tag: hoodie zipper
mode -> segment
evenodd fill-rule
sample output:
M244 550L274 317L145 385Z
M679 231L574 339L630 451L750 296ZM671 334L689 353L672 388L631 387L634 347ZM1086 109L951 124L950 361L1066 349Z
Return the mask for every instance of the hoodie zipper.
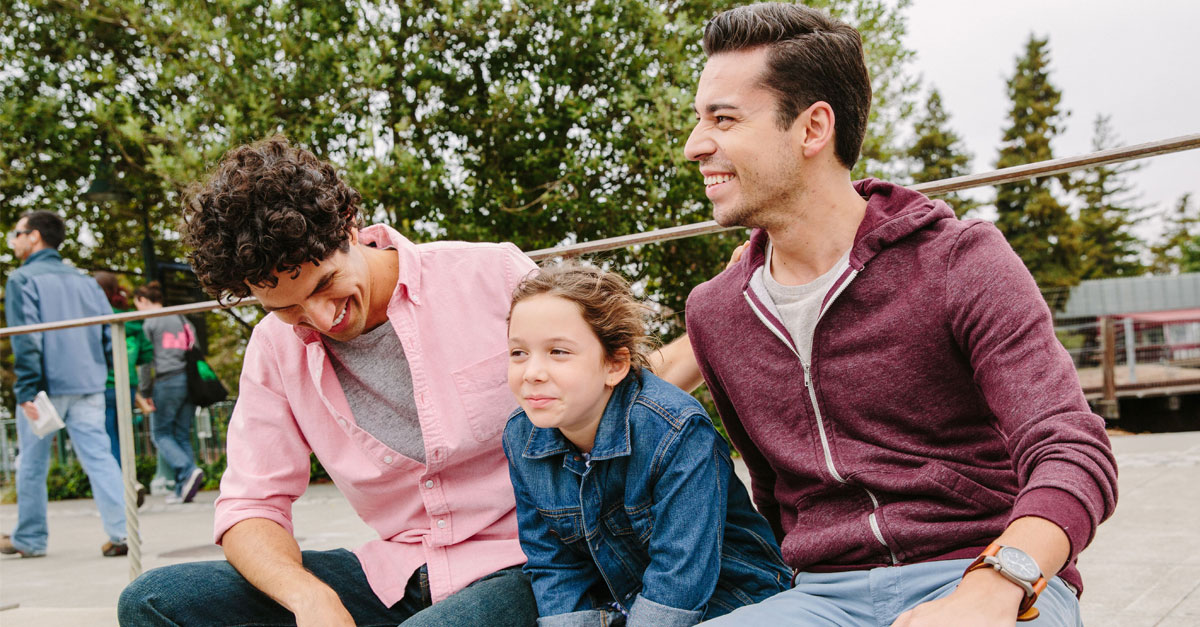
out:
M782 341L797 358L803 368L804 382L815 417L827 470L835 480L842 484L848 483L837 470L832 458L831 450L822 415L815 392L814 380L811 373L810 363L806 363L801 357L791 341L770 323L754 303L747 292L742 292L751 309L764 325ZM888 552L893 565L898 564L899 560L884 538L876 516L876 511L879 507L879 499L868 489L862 488L871 500L873 510L868 517L868 523L875 538ZM814 325L813 335L817 326L827 311L858 274L859 270L852 270L822 308Z

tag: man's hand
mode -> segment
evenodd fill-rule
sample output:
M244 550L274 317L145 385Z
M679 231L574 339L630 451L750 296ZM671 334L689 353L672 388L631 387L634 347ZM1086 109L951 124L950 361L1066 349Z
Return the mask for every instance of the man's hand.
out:
M30 401L21 404L21 408L28 419L32 422L37 421L40 415L34 402Z
M750 243L748 240L735 248L726 267L728 269L737 263L741 258Z
M227 560L249 582L295 615L298 627L353 626L355 622L334 590L303 567L301 551L293 536L275 522L265 519L250 518L237 523L224 533L222 543Z
M293 609L296 619L297 627L309 627L339 626L354 627L355 622L338 597L331 589L325 588L329 592L310 596Z
M144 415L148 415L156 410L156 408L152 399L144 397L139 393L135 393L134 400L135 404Z
M1014 583L1006 579L992 568L981 568L965 576L955 590L945 597L919 605L900 615L892 627L963 626L1002 626L1011 627L1016 624L1017 613L1025 592Z

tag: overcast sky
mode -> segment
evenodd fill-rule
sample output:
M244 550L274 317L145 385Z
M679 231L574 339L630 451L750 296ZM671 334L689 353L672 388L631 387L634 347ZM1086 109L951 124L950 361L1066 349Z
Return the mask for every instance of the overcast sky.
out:
M1005 85L1031 33L1049 39L1051 80L1063 93L1061 106L1070 111L1065 132L1052 144L1057 158L1090 152L1095 115L1109 114L1122 146L1200 132L1200 1L1194 0L1061 0L986 2L971 0L914 0L908 11L909 25L908 46L918 54L912 68L940 90L953 127L974 155L973 172L993 169L1009 105ZM1144 202L1165 209L1187 191L1200 203L1200 153L1200 149L1138 161L1146 165L1131 177ZM1147 225L1142 236L1157 237L1162 227Z

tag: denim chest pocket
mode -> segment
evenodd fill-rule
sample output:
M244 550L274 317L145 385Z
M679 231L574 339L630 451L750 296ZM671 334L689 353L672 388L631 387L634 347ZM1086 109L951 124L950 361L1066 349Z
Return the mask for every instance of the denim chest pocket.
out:
M477 441L486 442L502 433L509 415L517 404L507 384L508 352L502 352L453 372L452 376L458 397L462 405L473 435Z
M616 505L605 511L602 517L605 526L609 532L615 536L629 536L641 545L648 542L653 530L653 518L650 505L635 507Z
M578 542L584 538L582 519L582 510L578 508L571 508L551 510L538 508L538 512L546 522L552 534L558 537L564 543L571 543Z

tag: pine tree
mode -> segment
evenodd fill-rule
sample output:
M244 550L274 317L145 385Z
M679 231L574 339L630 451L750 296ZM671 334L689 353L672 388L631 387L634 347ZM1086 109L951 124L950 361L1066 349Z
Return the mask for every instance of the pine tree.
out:
M1140 165L1119 164L1092 168L1083 172L1074 182L1074 190L1082 202L1079 218L1083 240L1082 271L1081 278L1089 279L1139 275L1146 271L1138 256L1143 243L1131 232L1131 227L1142 219L1137 215L1142 208L1136 206L1132 186L1124 179L1127 175L1140 169ZM1093 150L1100 151L1115 147L1118 142L1108 116L1098 115L1094 123Z
M1191 194L1184 194L1177 202L1174 208L1164 214L1165 236L1161 243L1151 247L1153 262L1152 269L1155 274L1171 274L1179 272L1193 272L1200 271L1200 204L1191 203Z
M920 183L940 180L969 174L972 156L965 148L959 135L948 126L949 116L943 107L939 90L932 89L926 101L924 114L914 125L916 140L906 153L919 169L912 176L913 182ZM974 201L960 197L956 194L948 194L941 197L953 208L959 218L979 204Z
M1080 225L1070 214L1066 205L1055 196L1055 177L1042 177L997 186L996 208L998 213L997 225L1042 288L1052 309L1065 304L1066 288L1079 282L1081 274L1080 261L1082 242ZM1062 121L1068 114L1060 108L1061 91L1050 82L1048 40L1031 36L1012 76L1007 82L1007 92L1012 104L1010 111L1010 125L1005 131L996 167L1003 168L1053 159L1051 140L1063 130Z

